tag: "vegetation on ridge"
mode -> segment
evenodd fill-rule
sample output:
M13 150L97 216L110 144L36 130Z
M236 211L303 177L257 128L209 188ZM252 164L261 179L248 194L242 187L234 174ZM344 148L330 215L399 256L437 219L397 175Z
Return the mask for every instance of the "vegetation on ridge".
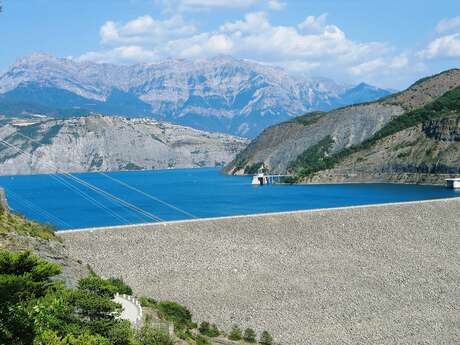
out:
M421 108L407 112L402 115L395 118L388 123L380 130L367 140L361 143L342 150L329 156L329 150L333 143L331 138L327 137L315 145L303 152L296 160L291 163L289 169L297 174L290 182L296 182L301 179L310 176L315 173L322 170L330 169L350 155L363 150L368 149L377 143L378 141L401 131L429 121L442 119L460 113L460 87L457 87L430 103Z
M116 278L103 279L93 272L79 280L76 288L66 288L63 282L55 278L63 271L60 265L46 261L29 251L15 252L0 249L0 344L27 345L174 345L176 336L193 345L211 345L213 338L226 336L225 332L220 331L216 325L204 322L199 326L193 322L191 312L184 306L172 301L157 301L148 297L139 298L141 305L146 308L142 329L134 329L128 321L120 319L121 306L112 300L115 294L132 294L132 290L122 279ZM31 236L53 241L57 238L49 227L10 213L3 210L0 214L0 233L8 233ZM166 334L164 330L151 320L153 313L161 322L173 322L175 331L173 336ZM247 329L242 337L247 343L254 343L256 334L252 329Z
M44 239L49 239L54 238L55 234L52 226L48 225L41 224L36 222L27 220L22 216L5 211L0 209L0 234L5 233L14 232L20 235L23 235L41 238Z

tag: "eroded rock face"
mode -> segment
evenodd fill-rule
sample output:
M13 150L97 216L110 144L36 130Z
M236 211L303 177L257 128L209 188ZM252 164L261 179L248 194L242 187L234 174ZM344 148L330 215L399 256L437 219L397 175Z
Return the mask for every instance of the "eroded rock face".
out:
M14 174L47 173L59 171L71 172L84 171L102 171L135 170L167 168L206 167L222 166L233 159L247 144L249 140L224 134L204 132L187 127L149 120L102 116L90 116L63 120L47 120L28 125L18 125L10 124L0 128L0 138L26 152L22 153L15 148L4 146L0 147L1 174Z
M226 172L233 174L243 173L245 167L262 162L274 173L286 173L290 164L302 153L309 148L317 144L326 137L330 136L334 142L330 152L335 153L344 148L361 143L372 136L392 119L401 115L407 111L421 107L460 85L460 70L454 69L419 81L405 91L382 99L376 102L346 107L326 113L312 121L308 121L308 116L303 116L301 121L292 121L279 124L267 129L260 135L225 168ZM457 138L456 130L447 129L449 138ZM447 136L436 129L432 135ZM451 123L442 125L451 128L452 126L456 128L457 124Z
M447 118L440 121L431 121L427 123L423 126L423 131L428 137L433 138L437 140L448 141L460 141L460 117L450 117L452 118Z
M335 182L360 182L367 181L371 182L386 181L411 183L444 184L446 177L460 175L460 115L455 115L450 117L435 121L431 121L401 131L377 141L372 147L357 152L351 155L330 170L321 171L305 181L318 183Z

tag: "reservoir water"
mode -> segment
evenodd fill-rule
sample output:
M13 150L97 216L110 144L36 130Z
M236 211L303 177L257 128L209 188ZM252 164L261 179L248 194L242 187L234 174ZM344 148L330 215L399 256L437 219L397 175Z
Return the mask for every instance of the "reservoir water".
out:
M123 185L101 174L95 173L73 174L79 178L130 203L148 212L150 215L143 215L62 175L0 176L0 186L5 189L10 207L15 211L35 220L53 225L59 230L152 222L151 214L163 220L176 220L192 218L192 215L200 218L337 207L434 199L460 196L459 192L442 187L430 186L386 184L343 184L321 185L286 185L252 186L250 176L238 177L222 175L217 169L206 168L202 169L188 169L107 173L109 177L117 178ZM128 185L174 206L169 206L127 187Z

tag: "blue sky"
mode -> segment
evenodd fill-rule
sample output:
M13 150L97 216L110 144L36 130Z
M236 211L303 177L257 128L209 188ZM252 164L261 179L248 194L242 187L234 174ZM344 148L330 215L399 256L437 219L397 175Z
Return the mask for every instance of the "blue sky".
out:
M0 56L0 70L6 70L16 59L36 51L46 52L58 56L91 61L120 63L155 62L167 58L199 59L224 54L281 66L296 74L328 77L343 82L353 83L364 81L384 87L402 88L419 78L451 67L460 67L460 0L417 1L413 0L388 1L372 0L324 0L306 1L292 0L57 0L3 0L3 12L0 16L0 35L3 47Z

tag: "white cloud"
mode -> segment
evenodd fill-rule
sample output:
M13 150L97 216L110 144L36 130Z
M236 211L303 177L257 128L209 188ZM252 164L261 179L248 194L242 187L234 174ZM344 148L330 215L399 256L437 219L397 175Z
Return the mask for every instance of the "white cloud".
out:
M367 61L357 65L350 68L350 74L357 76L367 76L376 73L381 74L381 70L385 70L387 74L390 70L392 74L397 70L405 69L409 64L409 58L404 54L396 57L386 58L382 57Z
M321 31L324 30L326 24L327 18L327 13L325 13L317 17L313 16L309 16L302 22L298 25L298 28L304 33L316 33Z
M423 59L431 60L435 59L450 58L460 58L460 33L442 36L432 41L428 45L424 50L419 53L419 56Z
M270 29L271 26L268 20L266 13L262 12L258 12L256 13L252 13L246 14L244 19L232 22L228 22L223 24L220 28L220 32L225 32L232 33L230 32L251 33L264 32Z
M181 0L179 7L184 8L246 8L251 6L255 4L258 0Z
M192 59L205 58L221 54L226 54L284 67L296 73L301 72L344 79L364 79L370 76L375 76L381 70L388 69L395 70L402 69L409 64L409 56L399 55L385 43L377 42L357 42L350 39L342 29L335 25L327 23L327 14L307 17L297 25L289 26L272 24L266 12L253 12L247 14L241 19L223 23L215 30L200 32L194 25L190 24L179 14L163 20L158 20L149 16L141 16L125 23L107 22L100 28L100 35L103 48L101 52L91 52L81 55L80 59L104 62L152 62L171 57ZM193 0L195 4L204 5L211 1L203 0Z
M278 11L283 9L286 7L286 3L279 0L271 0L269 1L268 2L268 8L272 10Z
M436 31L439 33L444 33L451 30L458 28L460 28L460 16L457 16L457 17L446 19L441 20L438 24L436 28Z
M182 16L177 15L165 20L156 20L147 15L139 17L124 24L120 25L112 21L106 22L100 29L101 42L106 45L137 44L148 43L152 41L163 42L172 39L193 34L197 31L196 27L185 22Z

